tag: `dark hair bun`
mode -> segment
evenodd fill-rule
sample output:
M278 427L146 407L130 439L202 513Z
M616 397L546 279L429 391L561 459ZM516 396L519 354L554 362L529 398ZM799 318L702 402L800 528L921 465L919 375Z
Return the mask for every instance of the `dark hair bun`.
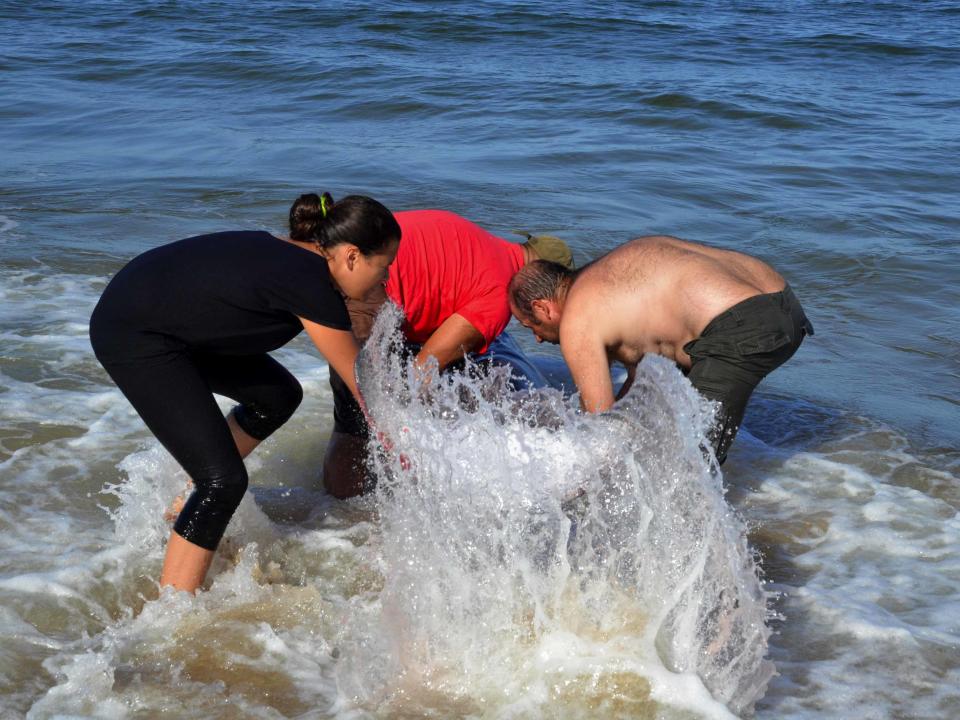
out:
M289 217L289 232L291 239L306 242L318 240L319 229L327 213L334 203L333 197L325 192L320 195L313 193L306 193L299 196L290 208Z
M309 193L300 196L292 205L289 219L291 239L303 242L314 242L321 248L330 249L342 243L354 244L365 256L382 252L391 241L400 241L401 228L392 214L385 206L370 197L357 195L348 196L335 203L329 192L321 194Z

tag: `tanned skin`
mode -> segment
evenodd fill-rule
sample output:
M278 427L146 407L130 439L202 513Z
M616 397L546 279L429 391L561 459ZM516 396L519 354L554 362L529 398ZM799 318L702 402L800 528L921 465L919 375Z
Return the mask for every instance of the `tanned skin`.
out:
M741 253L714 248L668 236L650 236L633 239L583 268L555 297L532 301L533 316L521 314L511 302L511 309L521 324L533 331L538 341L558 343L580 394L582 407L589 412L604 412L632 386L637 364L647 352L663 356L689 370L692 361L682 347L698 337L714 317L749 297L782 291L787 283L772 267L757 259ZM623 364L628 373L627 380L615 398L609 367L614 360Z

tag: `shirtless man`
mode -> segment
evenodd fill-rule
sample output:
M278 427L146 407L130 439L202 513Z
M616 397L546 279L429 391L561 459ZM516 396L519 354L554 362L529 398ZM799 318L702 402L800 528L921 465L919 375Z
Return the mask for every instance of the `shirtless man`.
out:
M701 394L722 404L710 441L721 464L742 420L749 396L764 377L789 359L812 328L792 290L774 269L754 257L665 236L649 236L631 240L576 272L542 260L527 265L514 276L509 287L511 311L521 324L533 331L538 341L558 342L587 412L604 412L628 392L643 354L655 353L675 361ZM627 368L628 378L615 399L609 366L617 360Z

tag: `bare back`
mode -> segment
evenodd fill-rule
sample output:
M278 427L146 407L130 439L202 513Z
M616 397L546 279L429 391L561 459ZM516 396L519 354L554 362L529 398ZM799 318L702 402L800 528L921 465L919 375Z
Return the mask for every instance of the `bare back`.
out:
M566 327L568 335L588 333L602 341L610 360L618 360L628 366L634 365L647 353L657 353L689 367L690 359L683 350L684 345L697 337L714 317L740 302L756 295L781 291L785 286L785 280L766 263L741 253L711 247L667 236L648 236L631 240L584 268L576 278L567 295L561 332Z

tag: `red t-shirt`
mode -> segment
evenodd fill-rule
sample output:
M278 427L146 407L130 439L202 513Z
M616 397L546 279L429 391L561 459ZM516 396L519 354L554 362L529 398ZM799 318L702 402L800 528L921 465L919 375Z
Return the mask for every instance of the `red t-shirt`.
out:
M391 266L386 293L407 314L403 332L412 342L423 343L452 313L460 314L483 335L484 344L480 352L485 352L490 342L502 332L511 319L506 285L525 262L522 246L495 236L454 213L437 210L416 210L393 213L403 232L396 260Z

